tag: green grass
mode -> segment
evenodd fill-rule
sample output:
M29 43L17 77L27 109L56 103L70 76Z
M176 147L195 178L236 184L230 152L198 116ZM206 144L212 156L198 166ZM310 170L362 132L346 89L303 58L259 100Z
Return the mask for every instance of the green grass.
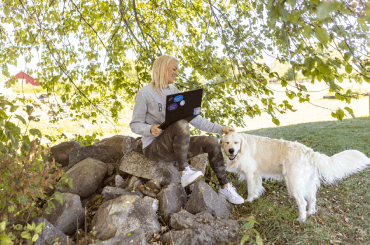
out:
M260 233L265 244L370 244L370 194L369 190L370 184L370 172L368 168L363 171L355 174L331 186L322 185L317 194L317 214L309 215L305 223L300 223L296 220L298 216L298 208L294 199L289 195L284 181L264 181L265 193L259 198L251 203L234 206L234 217L240 220L253 215L258 223L254 226ZM307 123L276 128L268 128L243 132L245 133L292 141L297 141L329 156L347 149L356 149L370 156L370 118L357 118L348 120ZM234 182L239 192L245 199L247 196L247 187L245 182L239 182L234 175L229 174L230 180Z
M16 84L12 85L12 89L14 93L23 93L27 94L38 93L47 93L47 91L40 86L34 86L34 85L16 82Z

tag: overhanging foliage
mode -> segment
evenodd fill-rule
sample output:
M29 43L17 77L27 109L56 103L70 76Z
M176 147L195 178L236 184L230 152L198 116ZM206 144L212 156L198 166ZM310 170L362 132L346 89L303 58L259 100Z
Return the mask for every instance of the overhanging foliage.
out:
M176 85L182 90L194 89L203 86L205 94L203 116L223 125L230 124L244 127L243 116L248 114L251 118L265 112L270 114L274 123L279 124L276 113L284 113L293 109L287 100L280 104L274 103L273 94L268 85L268 79L275 78L285 87L287 98L299 97L300 102L310 101L309 92L303 84L288 85L286 80L270 70L263 60L263 53L273 56L282 63L289 63L294 72L300 72L313 81L325 81L338 99L349 102L354 94L350 91L341 90L340 83L345 79L357 82L370 82L369 37L370 3L363 1L337 1L253 0L249 1L173 0L126 1L120 0L83 0L17 1L5 0L0 3L0 17L0 61L2 73L9 77L8 65L15 64L16 58L25 55L27 62L38 60L37 70L27 72L36 74L43 87L54 93L57 84L63 101L73 100L72 108L79 111L91 104L98 105L91 115L82 112L81 116L94 118L107 107L113 119L117 120L119 110L123 108L121 101L131 102L138 89L151 81L151 66L158 56L165 53L175 55L181 62L180 76ZM249 99L240 99L241 93L260 100L264 106L259 106ZM341 121L345 113L341 108L331 113ZM130 51L135 54L134 65L129 58ZM32 51L36 51L39 56L32 59ZM352 110L346 106L347 113L352 114ZM130 72L132 65L136 72Z

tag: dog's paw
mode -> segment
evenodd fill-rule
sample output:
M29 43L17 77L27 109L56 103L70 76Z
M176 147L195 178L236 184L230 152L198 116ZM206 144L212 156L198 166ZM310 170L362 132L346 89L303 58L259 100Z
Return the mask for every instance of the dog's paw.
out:
M316 210L308 210L307 214L310 215L312 215L316 213Z
M296 220L302 223L304 223L306 221L306 217L302 218L300 217Z
M249 197L246 199L247 202L251 202L255 199L253 197Z

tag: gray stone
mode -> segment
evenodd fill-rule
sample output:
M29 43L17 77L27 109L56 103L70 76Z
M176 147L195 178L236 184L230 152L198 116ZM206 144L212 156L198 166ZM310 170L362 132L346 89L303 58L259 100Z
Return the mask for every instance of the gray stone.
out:
M103 203L99 208L92 221L92 230L97 231L96 238L104 241L114 237L132 232L140 228L143 230L146 236L150 236L161 231L161 227L157 218L155 212L150 204L142 198L138 196L124 195Z
M184 188L180 185L182 184L177 184L171 183L170 185L165 188L161 190L157 196L157 198L159 201L159 211L163 216L165 221L168 222L171 214L178 212L185 204L187 201L187 195Z
M142 193L146 196L153 197L151 198L156 198L157 196L158 195L149 189L147 189L143 187L140 188L141 193Z
M90 158L88 158L73 166L72 168L67 171L68 177L72 178L73 182L73 188L71 189L65 188L67 189L62 189L58 188L57 191L63 192L67 192L79 195L81 198L85 198L95 193L95 192L101 184L104 177L105 177L107 170L106 164L98 160ZM58 184L59 187L59 181Z
M73 149L69 154L69 167L73 167L76 164L87 158L92 158L100 161L106 163L113 163L114 161L110 156L106 150L97 147L93 145L88 145L90 146L86 146L78 148Z
M106 200L111 200L123 195L134 195L143 196L143 194L138 190L133 190L132 188L128 188L124 189L116 187L108 186L107 186L102 190L102 194Z
M115 168L115 163L106 163L107 167L107 176L112 176L114 172Z
M163 244L164 245L201 245L200 241L196 238L193 230L191 229L187 229L185 230L177 231L173 230L168 232L163 235L162 234L161 240Z
M117 236L105 241L97 243L94 244L98 245L121 245L125 244L136 245L145 245L147 244L146 240L145 235L142 229L138 228L140 229L135 230L135 231Z
M161 190L161 186L159 182L156 180L152 180L148 181L145 185L145 187L147 187L155 193L157 193Z
M139 186L144 184L144 181L141 179L135 176L132 176L125 187L128 187L135 188Z
M47 220L45 218L37 217L35 218L34 218L32 222L34 222L36 226L37 227L40 223L45 222L45 226L41 233L39 233L39 238L35 241L35 245L51 245L55 244L55 240L58 239L56 240L62 244L74 244L71 238L69 240L68 238L63 232L54 226ZM66 242L68 241L69 243Z
M153 161L145 157L142 153L131 151L123 158L121 160L119 168L122 172L139 177L151 180L155 180L162 186L168 185L173 182L176 183L180 183L181 177L179 171L172 165L174 164L170 162L158 161Z
M205 172L206 166L208 162L208 153L203 153L191 158L190 161L190 165L194 168L202 172L204 176Z
M119 135L115 135L115 136L108 138L102 140L98 142L94 142L93 145L101 148L106 150L114 160L116 162L122 158L124 154L125 154L131 149L131 145L134 138L127 136Z
M193 189L188 201L185 206L186 210L193 214L199 213L203 211L209 212L216 216L221 217L227 217L231 214L231 210L229 205L226 200L219 196L209 185L202 181L197 181L194 185Z
M122 187L125 181L124 180L120 175L116 175L115 178L115 186L120 188L121 187Z
M154 198L147 196L146 195L143 199L150 204L155 212L159 211L158 210L158 201Z
M46 219L65 234L70 236L74 234L77 229L82 225L84 221L85 215L84 209L82 207L81 200L79 196L74 194L67 193L63 193L64 199L64 203L62 204L55 200L51 200L55 206L55 210L53 208L50 214L45 213L45 209L47 206L47 204L44 205L44 212L41 216ZM78 222L78 227L77 225Z
M206 212L199 213L195 215L191 214L185 210L181 210L180 212L171 215L170 222L170 226L172 230L179 230L185 232L179 233L172 233L177 240L173 239L175 244L181 244L176 242L186 238L189 244L212 244L227 243L234 242L238 240L238 236L237 234L240 228L238 222L234 220L230 219L218 218L220 217L214 218L210 213ZM168 235L162 236L168 241ZM188 231L192 230L193 232Z
M69 153L75 148L79 148L81 147L79 143L75 141L67 141L69 142L64 142L55 146L51 147L50 152L51 152L48 161L51 162L53 158L54 158L56 162L62 165L62 167L68 166L69 162Z

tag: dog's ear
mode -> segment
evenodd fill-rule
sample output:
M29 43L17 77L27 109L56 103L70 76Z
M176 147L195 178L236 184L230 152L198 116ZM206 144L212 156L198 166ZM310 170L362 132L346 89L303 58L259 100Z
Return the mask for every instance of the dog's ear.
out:
M240 137L240 147L239 152L241 153L243 146L242 148L243 142L243 137Z
M222 138L218 140L218 143L220 147L222 146L223 142L223 138Z

